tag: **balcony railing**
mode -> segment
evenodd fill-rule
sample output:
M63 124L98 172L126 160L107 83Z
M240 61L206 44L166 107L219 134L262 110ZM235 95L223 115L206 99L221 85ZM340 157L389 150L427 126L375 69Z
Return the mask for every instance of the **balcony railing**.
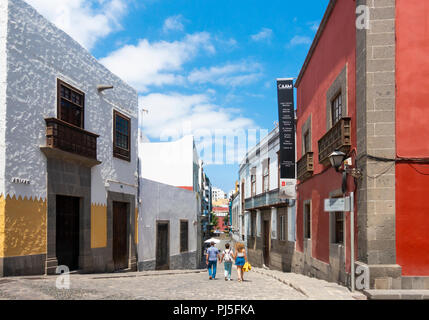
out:
M351 144L351 118L346 117L338 121L318 142L319 156L319 163L325 165L329 165L329 155L336 150L346 153L350 150Z
M97 139L99 136L93 133L84 130L61 120L56 118L45 119L46 125L46 139L47 147L64 151L95 160L97 159Z
M245 210L268 207L283 204L283 206L285 202L279 198L279 191L280 190L276 189L269 192L258 195L255 196L251 198L245 199Z
M303 156L301 158L297 164L297 176L298 180L303 181L307 179L312 176L314 169L314 161L313 152L308 152Z

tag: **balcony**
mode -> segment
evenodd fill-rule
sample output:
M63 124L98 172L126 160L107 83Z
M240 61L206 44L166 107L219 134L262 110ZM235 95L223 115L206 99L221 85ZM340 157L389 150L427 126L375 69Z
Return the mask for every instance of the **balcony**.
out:
M284 201L279 198L279 191L280 190L276 189L269 192L258 195L255 196L251 198L245 199L245 210L257 209L264 208L279 206L284 206L287 202Z
M346 117L338 121L318 142L319 156L319 163L325 165L329 165L329 155L336 150L342 151L347 154L351 147L351 118Z
M306 180L307 179L312 176L314 169L314 161L313 152L308 152L298 161L297 166L297 177L301 182Z
M99 135L89 132L56 118L45 118L46 126L46 147L41 147L42 152L49 157L52 157L71 160L75 160L83 163L83 164L91 167L100 163L97 159L97 139Z

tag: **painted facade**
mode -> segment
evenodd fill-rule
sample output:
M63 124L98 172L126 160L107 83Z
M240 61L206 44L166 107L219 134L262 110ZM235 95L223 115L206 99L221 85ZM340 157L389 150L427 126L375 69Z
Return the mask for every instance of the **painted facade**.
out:
M248 153L240 165L239 177L240 185L240 195L242 215L239 223L244 227L249 259L250 263L256 266L266 265L274 269L290 272L295 245L295 200L279 200L279 167L278 162L279 140L279 129L275 128L252 149Z
M351 276L350 216L348 212L328 213L324 211L323 199L342 197L342 177L329 164L325 155L337 149L344 151L349 161L345 195L355 193L355 266L363 267L370 276L369 287L379 289L414 289L429 288L429 263L426 253L429 249L426 233L428 229L427 215L429 208L423 196L428 184L427 128L424 107L427 95L424 91L428 69L425 52L428 46L427 24L428 6L424 1L387 0L383 1L358 0L354 2L333 0L329 5L312 46L296 83L298 106L297 141L298 165L303 171L299 174L296 257L293 271L349 285ZM362 4L368 9L369 21L368 28L356 28L356 8ZM325 142L336 133L340 139L326 148ZM340 116L335 119L334 110L340 110Z
M112 202L117 201L127 202L127 230L130 240L127 244L128 267L136 268L135 229L135 212L137 193L137 125L138 99L136 91L110 72L68 35L54 26L23 1L0 0L0 7L0 149L0 204L0 275L8 275L54 273L58 264L56 251L61 244L56 243L57 195L79 198L79 255L78 269L87 272L113 270L112 243L113 239L112 222ZM60 81L83 95L83 109L81 126L77 128L59 120ZM129 118L129 162L113 156L113 118L114 110ZM109 84L114 88L101 92L97 90L97 85ZM60 132L66 132L60 138L70 137L57 145ZM89 141L97 140L95 144L89 145Z
M138 271L161 269L193 269L197 268L199 262L197 252L199 240L199 227L198 223L200 208L200 204L195 192L149 180L142 178L140 180L140 196L141 202L139 211L140 213L138 224L139 232L138 261ZM159 247L162 242L158 227L159 223L164 223L168 225L168 241L161 251ZM186 248L181 248L181 222L185 222L187 232L183 230L182 236L185 237Z

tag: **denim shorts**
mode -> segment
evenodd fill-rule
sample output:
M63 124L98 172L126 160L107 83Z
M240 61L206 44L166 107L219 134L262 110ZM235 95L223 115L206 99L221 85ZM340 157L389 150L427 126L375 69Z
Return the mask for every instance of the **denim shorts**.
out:
M243 257L237 257L235 261L235 265L238 266L243 266L245 263L245 258Z

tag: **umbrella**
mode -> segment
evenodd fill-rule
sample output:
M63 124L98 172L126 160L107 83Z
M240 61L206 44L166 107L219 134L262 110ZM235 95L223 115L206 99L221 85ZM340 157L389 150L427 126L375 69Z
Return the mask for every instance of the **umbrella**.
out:
M216 243L216 244L220 242L220 240L213 238L207 240L203 243L209 243L213 242Z

